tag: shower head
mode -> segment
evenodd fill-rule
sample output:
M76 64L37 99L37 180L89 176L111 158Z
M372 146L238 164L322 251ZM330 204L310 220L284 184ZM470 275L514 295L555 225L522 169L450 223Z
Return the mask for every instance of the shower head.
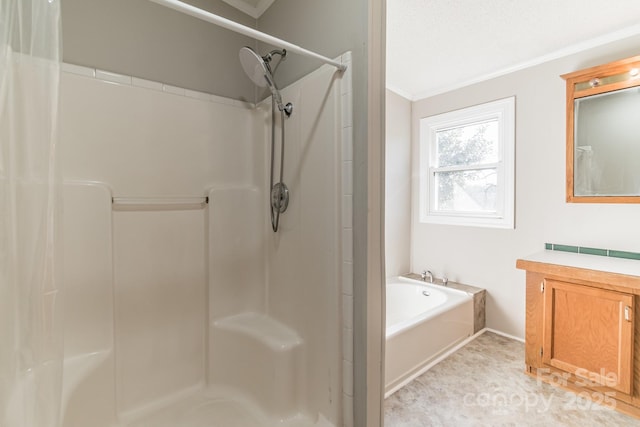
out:
M271 59L272 53L282 53L278 51L271 52L266 58L263 58L256 53L252 48L244 46L239 52L239 58L243 69L249 78L259 87L267 87L269 88L280 111L284 111L285 107L282 103L281 95L275 84L271 70L271 69L268 63Z
M264 59L257 54L254 50L249 47L242 47L239 52L239 58L244 71L251 80L259 87L266 87L272 80L269 79L271 74Z

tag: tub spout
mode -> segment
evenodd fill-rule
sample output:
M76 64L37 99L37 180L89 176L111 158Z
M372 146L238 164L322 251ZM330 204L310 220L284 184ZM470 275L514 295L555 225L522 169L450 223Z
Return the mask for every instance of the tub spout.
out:
M431 271L427 270L423 270L423 271L421 274L421 279L424 281L426 281L428 276L430 284L431 283L433 283L433 275Z

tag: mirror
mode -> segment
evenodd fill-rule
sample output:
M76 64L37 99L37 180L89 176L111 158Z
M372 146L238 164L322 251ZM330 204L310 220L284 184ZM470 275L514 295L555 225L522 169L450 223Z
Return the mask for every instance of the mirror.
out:
M622 60L561 76L567 81L567 202L602 203L640 203L640 56Z

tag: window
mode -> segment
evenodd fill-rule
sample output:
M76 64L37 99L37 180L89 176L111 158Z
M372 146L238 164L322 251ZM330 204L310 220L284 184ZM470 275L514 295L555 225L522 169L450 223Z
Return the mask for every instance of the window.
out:
M421 119L420 126L419 198L420 222L429 223L467 225L506 228L514 228L514 147L515 97L496 101Z

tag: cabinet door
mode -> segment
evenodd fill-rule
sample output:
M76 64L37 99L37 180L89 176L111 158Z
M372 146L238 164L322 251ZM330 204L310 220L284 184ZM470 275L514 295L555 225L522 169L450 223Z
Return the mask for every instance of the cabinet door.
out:
M585 385L603 385L627 394L632 393L633 328L633 314L634 300L633 295L607 290L546 279L544 292L543 363L571 373L582 379L581 383Z

